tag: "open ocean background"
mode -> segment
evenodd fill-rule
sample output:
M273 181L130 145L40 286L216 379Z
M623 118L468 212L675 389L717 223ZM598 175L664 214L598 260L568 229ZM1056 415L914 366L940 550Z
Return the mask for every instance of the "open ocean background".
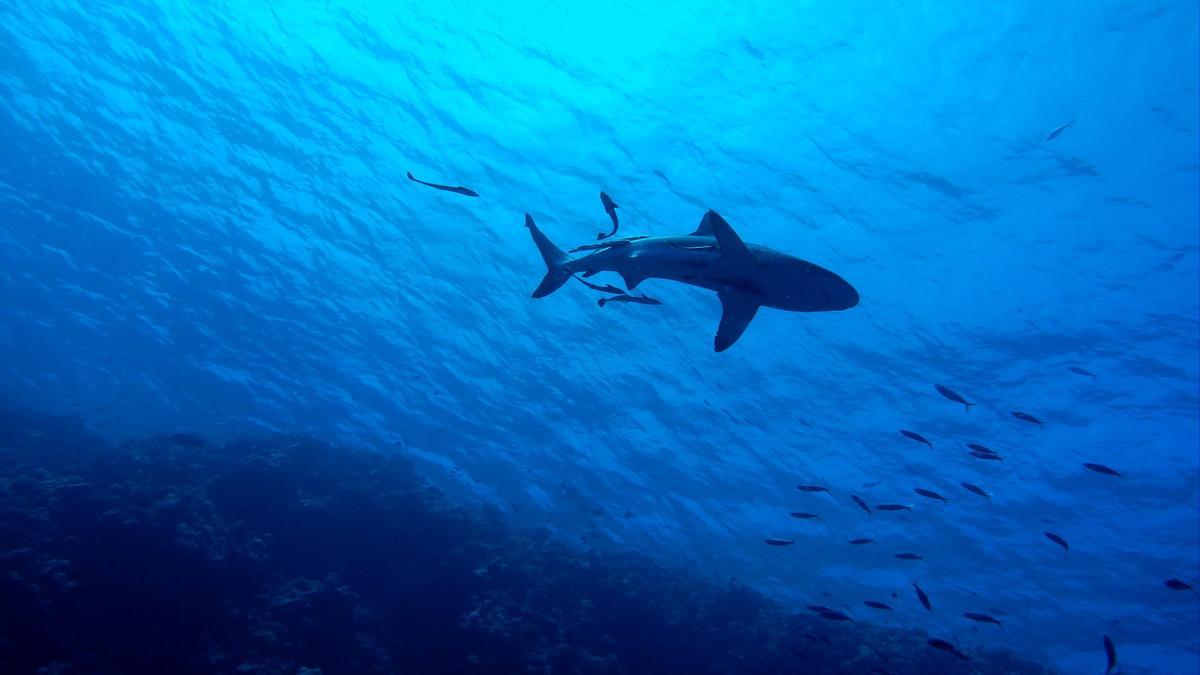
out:
M512 527L544 527L572 547L635 554L722 585L732 577L800 613L811 601L846 608L857 620L957 639L960 649L1002 648L1065 672L1103 672L1102 634L1114 638L1126 673L1200 673L1198 597L1163 586L1171 576L1195 585L1200 571L1200 273L1198 261L1198 10L1196 2L779 2L739 8L727 3L79 2L0 0L0 395L11 408L72 417L105 442L185 431L217 442L295 432L403 456L456 502L494 504ZM545 270L521 222L528 211L560 246L588 243L609 226L598 191L620 203L621 234L687 234L711 207L745 238L830 268L858 288L862 304L844 313L796 314L764 309L730 352L711 350L720 308L714 293L654 279L638 287L666 304L596 306L596 294L574 283L541 301L528 298ZM848 496L913 505L913 512L864 514ZM405 171L429 181L472 187L476 200L408 182ZM945 383L980 405L968 413L932 389ZM962 619L963 610L1003 614L1004 631ZM896 592L891 616L875 616L860 601ZM924 612L907 585L917 577L940 611ZM969 458L965 442L996 448L1004 463ZM1070 558L1042 536L1049 529L1070 541ZM932 450L899 436L901 427L925 434ZM948 505L914 496L914 486L938 490ZM1117 468L1120 478L1086 471L1084 461ZM992 502L963 491L961 480L984 486ZM791 548L764 546L764 537L800 538ZM1012 418L1013 409L1036 414L1044 429ZM830 494L798 493L801 482L829 486ZM818 521L798 522L789 511L819 512ZM893 553L913 550L925 561L895 560Z

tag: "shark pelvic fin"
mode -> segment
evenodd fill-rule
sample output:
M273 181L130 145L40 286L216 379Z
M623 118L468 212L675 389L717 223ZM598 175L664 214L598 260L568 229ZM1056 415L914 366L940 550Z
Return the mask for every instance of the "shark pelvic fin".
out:
M717 293L722 305L722 315L715 338L714 347L716 352L724 351L734 344L744 332L754 317L760 305L754 297L747 294L734 291L726 291Z
M620 273L628 290L633 290L643 281L648 277L639 274L627 271L625 271Z

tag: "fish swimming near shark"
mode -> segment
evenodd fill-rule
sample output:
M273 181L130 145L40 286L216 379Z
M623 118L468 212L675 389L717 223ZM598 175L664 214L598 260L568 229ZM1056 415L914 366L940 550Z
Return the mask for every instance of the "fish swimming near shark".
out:
M455 193L471 197L479 197L478 193L464 186L454 186L442 185L423 181L415 178L411 172L406 172L409 180L436 189Z
M601 308L610 302L654 305L660 305L664 304L660 300L643 295L638 295L623 294L610 297L600 297L597 302Z
M613 226L611 231L606 234L602 232L598 233L597 240L603 240L611 237L615 235L619 227L618 218L616 211L619 207L606 192L600 191L600 197L603 207L610 218Z
M726 351L740 338L761 306L799 312L839 311L852 308L859 303L859 293L837 274L816 265L766 247L745 243L720 215L710 209L693 232L682 236L644 237L618 246L604 247L580 258L571 258L549 240L527 213L525 223L547 267L547 273L531 296L539 299L554 292L577 272L585 276L603 271L617 272L631 291L647 278L673 280L716 292L723 308L714 341L714 351Z

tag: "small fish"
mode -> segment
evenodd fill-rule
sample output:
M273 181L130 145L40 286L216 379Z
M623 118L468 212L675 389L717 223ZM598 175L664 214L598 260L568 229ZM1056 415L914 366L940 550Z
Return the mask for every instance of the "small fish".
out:
M869 516L872 516L872 512L868 504L861 498L856 495L851 495L852 500L862 509L867 512Z
M1064 548L1064 558L1069 556L1069 543L1062 537L1055 533L1047 531L1043 533L1046 538L1059 545Z
M928 640L928 644L936 649L948 652L963 660L969 661L970 659L952 644L944 640L936 638L932 638Z
M862 488L872 488L877 486L881 484L881 480L873 480L862 484Z
M987 447L977 443L967 443L966 447L972 451L988 454L997 454L995 451Z
M863 545L871 543L874 543L875 540L868 538L858 538L849 541L849 544L858 546L859 545Z
M1103 639L1107 662L1107 666L1105 671L1105 675L1115 675L1114 671L1117 667L1117 656L1114 644L1110 637L1104 634Z
M795 543L795 539L790 539L768 538L764 540L764 544L765 543L772 546L786 546L791 545Z
M610 284L598 285L590 282L578 276L574 276L575 279L586 286L594 290L619 295L625 295L625 291Z
M1093 463L1083 463L1084 467L1094 472L1112 476L1121 476L1121 473L1105 465Z
M989 615L973 612L963 612L964 617L974 621L994 624L1002 628L1003 628L1002 622Z
M1085 369L1078 367L1073 366L1068 368L1069 371L1075 374L1083 376L1091 377L1094 381L1098 379L1095 374Z
M973 493L983 497L990 501L990 495L985 491L981 488L971 483L963 482L959 484L967 490Z
M880 504L875 506L875 510L886 511L898 511L903 510L912 511L911 506L898 504L892 504Z
M934 388L944 397L954 402L961 403L965 406L965 409L968 413L970 408L977 404L969 402L959 394L953 390L937 383Z
M939 500L946 504L949 502L942 496L936 492L921 488L914 488L914 492L919 495L930 499Z
M624 293L610 297L602 297L598 299L598 305L601 307L610 302L629 303L651 305L663 305L661 301L644 295L638 296Z
M969 453L972 457L980 459L1003 462L1003 459L998 454L992 453L985 453L983 452L973 451Z
M892 607L882 602L870 600L866 600L863 604L869 607L881 610L892 611Z
M600 191L600 199L606 212L609 216L612 222L612 230L607 234L602 232L598 233L597 240L602 240L614 236L618 229L618 217L615 210L620 207L604 191Z
M808 513L804 512L793 512L789 514L794 518L803 519L815 519L820 517L816 514Z
M1054 140L1056 138L1064 131L1072 125L1075 120L1072 120L1062 125L1061 125L1053 130L1046 136L1045 140L1048 141Z
M894 554L896 558L904 560L924 560L923 556L913 553L901 553L899 554Z
M828 488L822 486L814 485L798 485L797 489L804 492L829 492Z
M1169 578L1164 582L1167 587L1173 590L1182 591L1190 591L1195 592L1195 589L1189 584L1177 578Z
M821 612L817 615L824 619L834 621L846 621L853 622L852 618L838 611L828 611L826 612Z
M820 605L806 605L807 609L815 613L832 612L837 610Z
M407 172L407 176L409 180L440 190L451 192L471 197L479 197L478 193L468 188L461 186L452 186L442 185L426 182L415 178L411 172Z
M918 586L918 581L915 580L909 583L915 590L917 596L921 604L927 611L932 612L932 607L929 599L925 592Z
M1017 419L1040 426L1044 426L1043 422L1031 415L1020 411L1014 411L1010 414Z
M898 432L907 438L926 445L931 449L933 448L932 443L920 434L912 431L902 429Z

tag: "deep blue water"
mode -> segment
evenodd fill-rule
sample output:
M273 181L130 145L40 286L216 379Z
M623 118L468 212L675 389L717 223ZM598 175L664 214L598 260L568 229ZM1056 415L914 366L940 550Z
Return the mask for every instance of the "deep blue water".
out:
M963 611L1003 613L1005 646L1069 672L1103 671L1102 634L1113 636L1127 672L1200 673L1198 598L1163 586L1169 577L1195 584L1200 570L1198 171L1198 12L1195 2L778 3L773 7L427 3L68 3L0 2L0 396L37 411L83 415L92 431L114 439L185 429L219 439L280 430L403 453L456 498L496 503L518 524L547 525L565 540L614 551L636 551L718 581L734 577L792 606L832 597L869 621L860 601L901 592L908 602L883 623L956 637L964 648L995 643L997 633L960 618ZM802 314L763 309L729 352L711 350L721 306L712 292L657 279L638 287L665 304L596 306L597 294L574 283L540 301L528 297L545 270L522 223L527 211L559 245L590 243L608 225L598 191L620 203L621 234L686 235L713 208L744 238L832 269L856 287L862 302L850 311ZM913 512L863 514L848 496L913 505ZM946 611L928 613L912 602L908 582L916 577ZM478 199L422 188L404 173L473 189ZM979 404L969 412L933 391L941 382ZM996 448L1004 463L969 457L968 441ZM1042 532L1059 532L1072 546L1068 559ZM898 436L901 427L932 440L932 450ZM1117 468L1119 478L1086 471L1085 461ZM946 495L947 505L912 494L916 486ZM793 547L765 547L764 537L799 538ZM828 485L831 494L800 494L799 483ZM963 480L986 488L991 502L962 490ZM1043 428L1011 418L1014 409L1037 415ZM788 517L793 510L819 513L810 523ZM858 535L879 541L863 548L845 544ZM895 560L900 551L919 551L924 561Z

